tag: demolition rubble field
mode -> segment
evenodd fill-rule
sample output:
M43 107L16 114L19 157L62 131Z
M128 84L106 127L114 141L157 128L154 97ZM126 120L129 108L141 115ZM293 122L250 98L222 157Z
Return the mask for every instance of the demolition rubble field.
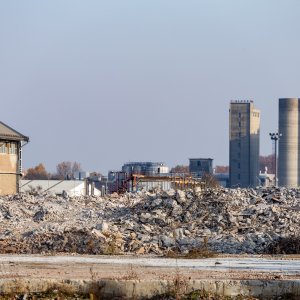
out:
M214 189L202 191L198 189L184 191L178 190L133 193L121 195L114 194L103 197L84 196L86 197L64 197L45 194L22 194L0 197L0 253L32 254L63 253L96 254L146 254L165 255L173 251L177 253L187 253L196 249L204 249L213 253L242 254L254 254L269 253L281 239L297 238L300 232L300 189L267 188L258 188L256 189ZM294 245L288 246L292 250Z

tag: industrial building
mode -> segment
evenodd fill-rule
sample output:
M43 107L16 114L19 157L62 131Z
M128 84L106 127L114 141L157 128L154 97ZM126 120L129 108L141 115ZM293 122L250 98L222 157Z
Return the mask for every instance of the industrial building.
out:
M171 186L169 181L164 179L169 175L169 169L167 165L163 162L127 162L122 167L122 171L110 171L108 174L108 188L110 192L138 191L142 189L149 190L155 188L160 188L164 190L168 190Z
M19 192L19 184L20 178L22 174L22 149L23 145L29 141L29 138L23 135L2 122L0 122L0 195L4 195L13 194Z
M258 174L259 186L265 187L269 187L274 185L274 179L275 175L273 174L263 173ZM227 188L230 187L229 176L229 174L227 173L216 173L212 175L216 178L220 185Z
M240 101L231 101L229 115L230 120L229 125L230 150L229 157L229 179L231 187L254 187L259 185L259 152L260 130L260 111L255 108L253 101L244 100Z
M205 174L212 174L213 172L213 159L209 158L190 158L189 161L189 171L192 177L195 178L200 178Z
M164 162L128 162L130 163L125 163L122 167L122 171L127 173L129 175L135 174L152 176L161 174L165 174L169 173L169 169Z
M300 185L300 166L299 162L300 152L300 136L299 132L300 120L299 112L300 106L300 99L296 98L280 98L279 101L279 145L278 168L278 182L279 186L290 187L296 187Z
M177 189L190 188L201 185L201 181L198 179L192 178L192 176L185 174L169 173L169 169L164 162L132 162L124 164L121 171L109 171L107 184L109 193L118 192L116 193L129 192L134 192L142 190L152 190L156 188L167 190L173 188Z

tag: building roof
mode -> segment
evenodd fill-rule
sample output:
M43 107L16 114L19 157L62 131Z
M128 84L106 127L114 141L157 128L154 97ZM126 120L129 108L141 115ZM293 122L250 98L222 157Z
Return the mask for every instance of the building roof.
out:
M189 158L189 160L214 160L211 158Z
M18 141L29 141L29 137L23 135L17 131L0 121L0 139Z
M159 165L162 166L166 166L166 163L164 162L151 162L147 161L149 162L128 162L124 164L124 166L131 165L136 165L151 166L155 166Z

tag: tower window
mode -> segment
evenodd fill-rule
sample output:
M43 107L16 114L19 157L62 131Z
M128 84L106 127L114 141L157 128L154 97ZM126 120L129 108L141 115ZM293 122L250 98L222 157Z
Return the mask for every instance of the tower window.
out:
M1 145L0 143L0 153L6 153L7 149L6 143L2 143Z
M9 152L11 154L17 154L17 148L15 143L10 143Z

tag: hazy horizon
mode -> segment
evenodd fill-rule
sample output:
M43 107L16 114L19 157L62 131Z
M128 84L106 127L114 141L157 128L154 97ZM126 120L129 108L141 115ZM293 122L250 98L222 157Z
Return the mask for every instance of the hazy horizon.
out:
M227 0L193 0L186 2L176 0L156 1L114 1L89 0L15 1L1 2L0 9L0 97L3 109L0 120L29 137L31 142L24 148L23 164L25 169L43 162L48 171L54 172L57 164L62 161L79 161L85 171L99 171L105 174L109 169L120 169L123 163L130 161L164 161L170 167L180 164L188 164L188 157L212 157L215 165L228 165L229 155L229 104L231 100L253 100L256 108L261 109L261 155L272 154L272 145L268 134L277 130L278 98L300 97L299 72L300 21L298 16L300 2L296 0L281 1L277 0L253 1Z

